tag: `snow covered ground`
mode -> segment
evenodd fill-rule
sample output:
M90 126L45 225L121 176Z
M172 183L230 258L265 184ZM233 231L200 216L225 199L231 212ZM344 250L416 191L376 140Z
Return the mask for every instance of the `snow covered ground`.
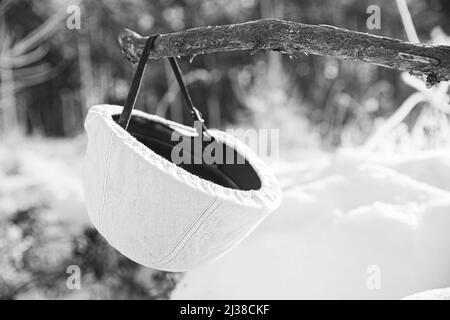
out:
M266 219L245 241L219 260L187 273L172 294L173 299L238 299L365 298L402 298L413 295L412 299L436 297L449 297L449 289L439 290L434 289L450 287L450 185L450 152L423 153L395 159L390 156L358 153L354 151L342 151L335 154L312 152L286 157L273 168L283 188L283 202L280 208ZM85 143L82 138L71 143L32 140L0 147L0 166L11 174L0 174L0 212L13 211L33 200L30 195L50 197L54 212L58 212L72 234L76 234L85 226L90 224L84 207L81 180L81 159L84 153ZM14 174L16 163L20 164L20 174ZM25 197L20 191L24 185L28 192ZM417 295L412 294L426 290L433 290ZM34 185L45 186L34 191Z
M283 202L280 208L270 216L241 244L221 259L187 273L173 294L172 299L278 299L341 298L398 299L422 291L450 286L450 153L430 153L395 159L381 155L371 155L347 151L342 151L334 155L317 154L307 159L280 163L275 170L283 189Z
M412 295L405 298L405 300L450 300L450 288L441 288L443 289L439 289L429 290Z
M52 211L59 214L58 218L64 221L69 228L71 233L75 234L90 223L85 209L83 187L81 178L82 168L82 160L84 156L86 141L84 136L74 139L43 139L38 137L26 139L19 137L7 139L0 144L0 216L26 208L33 202L51 203Z

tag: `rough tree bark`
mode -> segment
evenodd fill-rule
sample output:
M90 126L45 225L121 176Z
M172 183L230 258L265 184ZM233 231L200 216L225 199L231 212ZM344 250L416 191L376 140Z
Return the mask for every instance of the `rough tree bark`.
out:
M149 59L156 59L174 56L190 56L218 52L244 50L252 50L252 53L261 50L273 50L293 55L297 52L327 56L368 63L409 72L418 76L426 76L427 86L431 86L443 81L450 81L450 46L438 45L428 45L405 42L395 39L357 32L326 25L311 25L275 19L265 19L238 24L202 27L169 34L161 34L155 41L154 48ZM119 43L126 58L135 64L138 60L144 46L146 38L128 29L124 29L119 36Z

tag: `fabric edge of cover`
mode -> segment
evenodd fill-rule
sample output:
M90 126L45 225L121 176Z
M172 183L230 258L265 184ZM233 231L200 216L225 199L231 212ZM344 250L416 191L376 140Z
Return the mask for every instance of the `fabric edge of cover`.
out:
M90 122L96 120L95 126L101 125L111 132L111 140L114 136L119 143L123 143L130 152L135 153L149 164L165 174L175 178L178 182L223 202L230 202L234 205L251 208L257 208L261 213L257 221L253 221L246 231L218 254L213 257L202 259L208 261L215 260L230 250L252 232L263 219L281 204L281 190L276 179L263 162L241 141L229 134L216 130L210 130L215 139L228 145L236 150L245 157L257 174L261 181L261 188L257 190L237 190L226 188L203 179L188 172L160 156L145 146L113 121L112 115L117 115L121 113L123 107L112 105L95 105L89 111L85 122L85 126L89 139L92 129ZM131 255L117 245L99 221L97 215L102 213L92 211L102 211L100 207L88 205L89 216L94 225L112 246L134 261L147 266L168 271L185 271L191 269L193 265L177 266L171 260L164 265L145 262ZM186 130L194 130L193 128L153 115L148 114L138 110L133 110L133 114L148 119ZM90 186L85 187L85 192L98 192L93 201L102 201L108 191L103 183L99 188L104 190L87 190ZM104 149L112 148L105 143ZM194 266L205 262L196 262ZM111 150L104 150L107 154ZM105 161L100 166L106 165ZM93 152L101 152L99 149Z

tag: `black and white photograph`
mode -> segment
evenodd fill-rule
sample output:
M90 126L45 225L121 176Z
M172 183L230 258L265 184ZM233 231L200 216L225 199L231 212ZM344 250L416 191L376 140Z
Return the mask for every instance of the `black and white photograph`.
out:
M0 0L0 300L167 300L165 318L227 319L241 316L250 319L269 318L281 310L276 301L323 300L450 300L450 1L441 0Z

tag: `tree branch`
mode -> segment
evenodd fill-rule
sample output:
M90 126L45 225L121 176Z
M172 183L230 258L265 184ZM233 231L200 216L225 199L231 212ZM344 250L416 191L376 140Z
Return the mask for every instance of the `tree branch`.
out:
M395 39L357 32L326 25L311 25L274 19L260 20L237 24L196 28L174 33L160 35L156 40L149 59L156 59L174 56L193 56L210 53L243 50L252 50L252 53L261 50L272 50L290 54L297 52L335 57L348 60L370 63L376 65L406 71L418 76L426 75L427 86L431 86L443 81L450 81L450 46L416 44L405 42ZM127 59L134 63L138 61L144 45L146 38L128 29L124 29L119 36L119 43Z

